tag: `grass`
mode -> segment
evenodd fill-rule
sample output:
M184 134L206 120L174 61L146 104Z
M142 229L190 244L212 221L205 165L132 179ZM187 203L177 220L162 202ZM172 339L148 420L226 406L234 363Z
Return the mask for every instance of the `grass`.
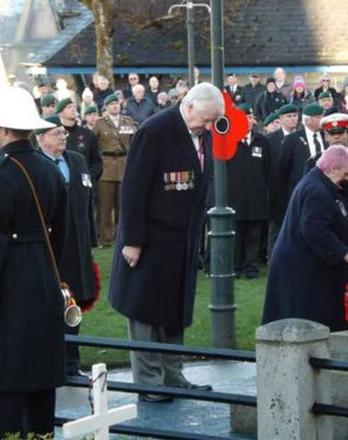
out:
M259 325L264 296L266 280L266 271L263 270L259 279L255 280L236 280L234 284L236 309L235 316L236 344L236 348L246 350L253 350L255 346L255 330ZM84 315L81 331L82 335L107 337L121 339L127 339L127 323L124 317L111 308L107 300L107 292L113 249L101 249L94 252L95 260L99 263L102 275L102 294L95 308ZM211 281L203 273L199 272L193 325L185 333L185 344L193 346L212 346L211 337L211 313L208 308L211 299ZM83 368L89 368L95 362L105 362L108 367L123 366L128 365L129 361L128 351L91 348L81 347L81 363Z

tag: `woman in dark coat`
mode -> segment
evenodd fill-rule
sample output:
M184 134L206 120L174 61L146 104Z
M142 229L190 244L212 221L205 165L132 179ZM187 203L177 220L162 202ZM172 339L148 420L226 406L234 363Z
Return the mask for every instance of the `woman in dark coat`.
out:
M300 182L293 193L272 257L263 316L263 324L275 320L289 318L299 318L313 320L328 326L333 331L343 330L348 327L344 319L344 308L343 303L344 285L348 278L348 226L347 212L339 194L339 183L348 179L348 150L341 145L335 145L326 150L314 168Z

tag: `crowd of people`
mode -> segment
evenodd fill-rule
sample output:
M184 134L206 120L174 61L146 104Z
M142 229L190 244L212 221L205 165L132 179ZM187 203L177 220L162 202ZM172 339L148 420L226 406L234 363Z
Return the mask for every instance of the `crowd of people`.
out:
M61 78L53 90L44 80L37 84L34 98L20 87L8 87L2 94L0 113L0 186L2 197L0 224L0 285L2 294L0 312L4 343L0 344L1 369L0 396L0 434L10 432L52 434L54 427L55 388L64 383L65 374L81 375L78 349L64 346L64 333L79 333L79 325L70 330L64 323L64 301L59 288L61 279L68 283L78 306L89 309L98 298L98 274L92 256L92 247L106 248L116 243L110 276L109 301L112 307L128 318L128 330L130 339L182 344L185 330L192 322L197 272L205 236L204 227L213 178L211 127L224 114L224 98L218 88L207 82L200 82L196 68L196 84L190 89L184 80L179 80L173 88L164 91L157 77L151 76L145 89L137 73L129 73L127 86L114 90L105 76L94 75L92 84L79 95ZM236 74L227 75L225 90L248 119L248 133L239 144L235 155L226 162L228 203L235 211L235 277L258 278L262 259L271 265L263 322L289 317L314 319L336 329L346 328L343 312L343 293L347 278L348 247L347 230L348 130L347 95L336 91L325 74L319 87L311 94L300 75L289 86L284 69L278 67L264 86L256 73L250 74L250 82L241 88ZM190 389L212 390L211 385L190 383L183 374L181 356L136 352L131 355L132 373L137 384L164 385ZM172 400L171 395L140 393L139 400L147 402L164 402ZM41 205L44 228L40 222L35 198ZM54 257L48 259L47 248L50 242ZM305 266L306 276L298 275ZM312 306L314 292L317 306Z

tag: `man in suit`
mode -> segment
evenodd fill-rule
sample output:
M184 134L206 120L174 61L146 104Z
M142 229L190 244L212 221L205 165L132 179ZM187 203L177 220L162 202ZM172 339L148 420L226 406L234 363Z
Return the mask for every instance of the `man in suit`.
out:
M233 158L227 161L227 183L228 204L236 211L235 218L236 241L235 246L235 276L239 277L243 275L248 279L258 278L259 274L259 257L263 224L267 219L267 192L269 173L269 143L265 136L252 129L255 121L252 109L249 104L244 103L239 106L246 113L249 124L249 131L244 140L239 143L237 151Z
M213 85L203 82L191 89L183 99L180 105L169 108L158 113L145 122L136 133L129 150L121 194L121 216L110 280L109 299L113 307L128 318L130 339L142 340L183 344L184 329L192 323L199 245L206 208L206 202L212 170L211 135L209 129L214 121L224 113L224 102L221 92ZM182 375L182 356L151 353L132 352L131 359L134 380L139 383L155 385L164 385L189 388L212 389L206 385L200 386L191 383ZM170 400L170 397L144 393L139 399L151 402Z
M32 129L55 128L54 124L45 121L40 118L32 96L24 88L10 88L1 89L0 124L0 289L1 293L0 308L1 337L0 352L1 365L0 384L0 438L15 437L24 439L30 434L35 438L53 438L55 405L55 388L63 385L65 380L64 309L64 302L52 262L49 258L43 228L29 183L20 167L13 160L17 160L23 166L33 182L50 234L50 239L56 261L60 261L64 247L67 209L67 197L64 179L53 163L32 147L29 139Z
M304 127L297 131L288 135L283 141L278 160L278 170L284 181L288 202L295 187L304 174L306 162L310 157L319 154L326 148L326 143L320 131L320 123L323 113L323 109L318 104L314 103L306 106L303 111L302 121Z
M298 123L298 108L293 104L286 104L278 110L280 124L280 128L267 136L270 146L270 171L269 182L268 205L268 259L270 259L274 245L280 229L285 212L287 200L286 189L284 182L278 168L278 159L281 148L281 145L285 137L296 130Z
M96 242L93 213L92 180L84 156L77 152L66 150L66 133L57 115L46 119L56 125L56 128L36 130L37 141L41 151L57 165L65 180L68 192L68 219L67 238L59 267L61 279L68 284L74 296L75 301L83 310L91 308L97 297L94 275L92 254L91 249ZM67 344L67 375L81 375L78 345ZM78 335L80 326L72 327L66 326L66 333Z
M130 117L119 114L121 110L119 101L116 95L112 94L107 97L104 102L105 110L105 115L97 121L93 130L97 140L99 149L103 162L103 173L98 183L98 212L97 217L100 240L100 247L110 246L115 237L115 227L118 223L119 211L119 190L123 175L126 158L130 140L136 129L134 121Z
M240 85L238 83L238 79L236 73L232 73L227 76L227 84L225 85L225 89L230 95L233 100L234 103L238 104L241 102L242 96L242 89Z

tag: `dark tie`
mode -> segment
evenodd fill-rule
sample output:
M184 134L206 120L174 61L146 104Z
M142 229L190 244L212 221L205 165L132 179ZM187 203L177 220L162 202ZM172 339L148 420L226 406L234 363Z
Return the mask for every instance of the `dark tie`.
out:
M321 154L321 145L319 141L317 136L319 135L316 133L314 133L313 138L313 140L314 142L316 155Z
M197 152L202 172L203 172L204 168L204 142L203 135L199 135L198 137L199 141L199 148Z
M58 167L61 160L60 158L56 158L55 160L54 158L54 162Z

